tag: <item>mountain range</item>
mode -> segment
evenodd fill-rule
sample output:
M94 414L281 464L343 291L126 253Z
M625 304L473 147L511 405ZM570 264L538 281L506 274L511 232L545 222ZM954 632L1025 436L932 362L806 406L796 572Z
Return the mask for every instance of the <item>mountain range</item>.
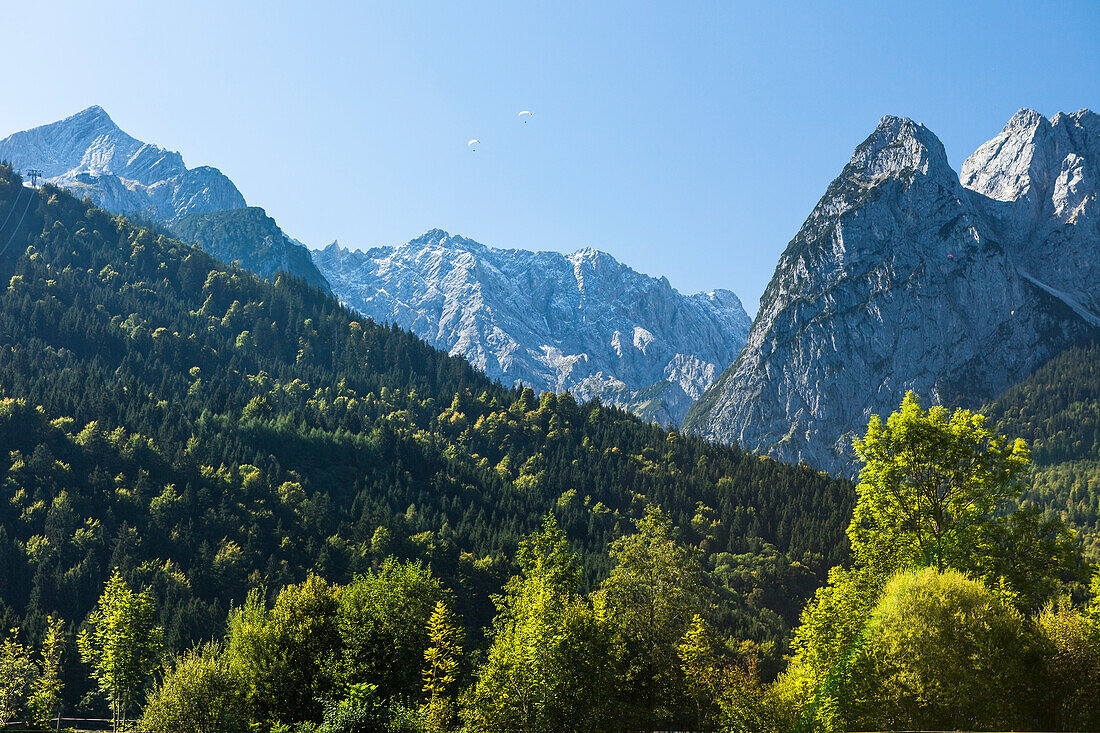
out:
M1001 132L965 160L961 177L951 169L942 144L929 129L908 119L885 116L832 183L781 257L741 354L690 409L683 426L705 436L834 472L852 472L851 436L874 414L889 414L909 389L933 403L975 405L1004 391L1064 348L1094 334L1100 321L1100 203L1096 198L1100 160L1100 117L1087 110L1048 118L1025 108L1012 117Z
M262 209L250 208L234 183L218 169L208 166L187 168L180 153L137 140L119 128L102 107L93 106L62 120L13 134L0 141L0 159L19 169L41 169L45 181L65 188L80 197L88 196L96 205L108 211L158 223L179 236L200 235L203 241L195 242L223 261L238 260L245 269L270 278L283 271L326 289L328 285L312 263L306 246L284 234Z
M12 135L0 142L0 158L19 168L39 167L47 180L91 200L106 210L148 220L219 258L270 279L285 272L338 296L345 303L380 322L390 322L412 330L433 345L466 359L489 375L506 383L559 392L567 390L584 399L595 397L623 407L651 421L679 423L690 406L743 347L750 320L735 295L723 289L684 297L664 279L643 276L605 254L587 249L568 256L556 253L493 249L436 229L402 246L376 248L364 253L333 246L311 254L302 243L286 235L263 209L249 206L230 179L213 167L186 168L181 155L137 140L120 129L101 107L94 106L63 120Z
M316 263L342 301L365 315L409 328L427 342L454 355L461 355L491 377L558 393L568 391L582 399L596 398L628 408L649 421L680 423L688 408L743 347L750 320L736 295L726 289L683 296L664 279L642 275L605 253L586 248L570 254L497 249L436 229L401 246L352 251L334 244L313 255Z

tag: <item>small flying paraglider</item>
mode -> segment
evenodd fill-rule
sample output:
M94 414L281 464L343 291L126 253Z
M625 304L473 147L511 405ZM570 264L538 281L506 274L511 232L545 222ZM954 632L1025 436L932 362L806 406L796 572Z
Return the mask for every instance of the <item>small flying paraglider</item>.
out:
M480 144L480 140L478 139L472 139L468 141L467 146L473 150L474 151L476 151L476 148L472 147L476 144Z
M518 113L518 117L522 118L525 125L528 122L527 118L533 116L532 112L527 110L523 110Z

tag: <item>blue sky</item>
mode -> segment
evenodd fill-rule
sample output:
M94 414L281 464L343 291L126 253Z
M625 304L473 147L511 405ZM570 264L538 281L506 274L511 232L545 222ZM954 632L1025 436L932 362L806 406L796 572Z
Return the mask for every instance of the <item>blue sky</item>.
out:
M496 247L569 251L588 246L606 251L642 272L665 276L683 292L728 287L753 311L780 254L828 184L884 113L921 120L942 139L955 167L1024 105L1046 114L1100 107L1100 2L852 2L848 3L440 2L58 2L9 4L4 18L10 58L0 82L0 137L100 103L128 133L182 152L188 165L215 164L234 180L251 204L263 206L289 233L316 248L336 239L352 247L396 244L437 226ZM515 115L525 108L536 114L526 126ZM475 153L465 143L474 136L484 142Z

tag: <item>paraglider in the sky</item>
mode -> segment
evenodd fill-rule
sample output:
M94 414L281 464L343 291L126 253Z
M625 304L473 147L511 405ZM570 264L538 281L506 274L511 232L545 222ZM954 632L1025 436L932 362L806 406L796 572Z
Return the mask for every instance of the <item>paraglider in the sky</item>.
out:
M527 122L527 118L533 116L533 113L527 110L523 110L518 113L518 117L522 118L525 125Z
M476 144L480 144L480 140L478 139L472 139L468 141L467 145L474 150L476 150L477 149L472 147Z

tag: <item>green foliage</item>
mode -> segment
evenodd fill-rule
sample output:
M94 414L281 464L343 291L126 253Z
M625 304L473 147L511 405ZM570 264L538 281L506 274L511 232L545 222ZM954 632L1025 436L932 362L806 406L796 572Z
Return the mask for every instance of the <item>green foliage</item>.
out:
M896 412L884 423L873 415L864 438L854 440L856 452L863 461L854 516L848 531L856 563L887 575L901 568L922 567L974 569L975 561L986 554L983 546L994 511L1006 500L1017 498L1029 465L1028 450L1021 438L1011 443L990 433L984 426L985 417L960 409L951 414L938 405L923 411L914 393L909 392Z
M1024 491L1024 501L1032 502L1047 513L1060 518L1081 536L1084 546L1093 558L1100 557L1100 409L1100 342L1096 341L1062 351L1027 378L1009 389L982 409L1002 433L1021 436L1029 442L1035 465L1029 488Z
M364 683L351 686L346 697L338 702L325 703L323 720L316 733L387 733L392 729L387 723L387 713L377 695L377 686Z
M12 629L0 648L0 726L14 719L23 708L26 692L34 678L35 670L30 651L17 641L17 630Z
M718 641L701 616L696 614L690 626L683 636L677 648L681 670L688 695L696 707L696 720L699 731L712 727L717 712L714 708L714 703L717 697L720 670L719 659L720 651Z
M1028 613L1038 611L1051 599L1057 597L1068 584L1077 585L1087 579L1090 569L1081 553L1080 545L1072 533L1059 518L1043 515L1037 506L1027 506L1003 517L989 527L990 552L983 562L985 568L984 577L990 584L1000 584L1013 595L1017 606Z
M161 680L151 692L138 725L138 729L147 733L235 733L249 730L249 711L242 690L242 680L217 643L210 643L187 651L168 665Z
M1100 342L1093 342L1062 351L1024 380L1006 391L981 410L1002 433L1020 436L1029 442L1035 462L1043 467L1076 460L1100 458Z
M547 518L541 531L522 541L519 556L520 574L511 579L498 603L499 614L494 622L493 639L486 662L477 670L477 682L468 695L463 713L469 728L481 731L527 731L535 733L565 730L582 731L606 731L613 725L613 710L607 695L613 684L613 653L610 627L577 588L579 573L575 557L568 551L564 534L553 519Z
M418 695L421 687L421 664L431 644L430 627L434 609L449 598L438 580L419 562L400 563L389 557L379 569L367 572L339 590L339 623L341 646L338 665L341 682L345 685L368 683L376 686L378 696L387 703L396 698Z
M166 225L173 235L186 242L197 245L223 262L239 261L244 268L266 277L276 277L278 268L304 280L313 286L328 291L328 284L313 263L307 250L290 242L272 218L268 217L263 209L257 206L210 213L192 213Z
M901 574L890 580L870 618L867 640L858 651L848 680L837 692L846 729L871 730L896 729L921 730L1038 729L1041 707L1036 707L1045 649L1025 618L993 590L955 570L941 572L930 568Z
M430 730L449 730L456 714L453 703L449 695L450 689L456 680L456 674L462 652L460 631L454 624L451 614L444 601L438 601L427 624L429 647L424 651L423 690L429 696L424 705L425 714Z
M694 554L679 541L669 516L652 505L636 524L638 531L612 542L610 553L616 563L597 595L597 607L616 627L616 643L624 670L625 686L621 694L624 714L632 725L652 726L671 719L683 698L684 691L678 646L697 615L704 613L711 599L700 564Z
M48 617L45 636L40 647L37 663L37 673L31 685L31 693L28 703L34 722L43 727L47 727L60 705L63 686L61 675L61 663L66 640L63 631L63 624L61 620Z
M1038 627L1052 649L1052 653L1047 657L1043 706L1045 714L1044 727L1053 730L1100 730L1100 624L1086 612L1061 599L1058 603L1051 603L1038 617Z
M227 645L228 662L240 673L241 685L255 719L269 724L280 723L288 725L321 720L322 701L331 698L337 690L337 665L341 649L339 592L317 576L311 574L304 583L283 588L271 609L266 611L260 594L252 594L244 606L231 614Z
M152 600L146 592L136 593L125 582L116 570L111 576L96 607L89 616L86 627L79 634L78 645L82 661L91 666L100 691L107 699L111 707L115 728L127 720L128 713L139 701L150 676L159 664L162 645L162 629L155 625L155 608Z
M1026 508L1006 515L1028 465L1026 447L1020 440L1010 443L987 432L982 417L959 409L952 415L939 408L923 411L911 392L885 424L873 417L865 438L855 444L866 463L857 486L857 502L848 534L852 544L853 567L831 569L828 582L805 608L792 645L794 656L776 688L776 697L795 701L800 727L829 730L850 725L897 725L915 727L937 723L917 723L917 708L927 709L927 721L965 718L959 707L966 698L942 696L939 688L901 690L902 685L942 663L944 673L960 673L966 665L940 646L956 643L955 652L963 653L974 640L970 630L952 627L936 614L949 614L953 604L987 614L980 623L1010 623L1020 625L1012 642L1022 658L990 657L990 670L1003 663L1005 674L1021 674L1019 665L1034 667L1034 639L1026 635L1019 611L1035 611L1083 569L1079 552L1062 525ZM904 668L894 682L887 682L895 668L868 667L868 653L880 661L889 654L914 654L912 664L929 666ZM952 573L920 576L927 587L897 579L922 566ZM981 710L1002 720L1026 720L1025 710L1005 708ZM906 636L905 624L927 629L926 647L904 648L918 641ZM877 706L886 685L896 683L895 707ZM921 594L925 602L938 597L939 606L922 607L906 593ZM961 578L959 571L983 579L986 585ZM979 604L978 597L996 599L996 608ZM1005 603L1016 607L1008 617L1001 614ZM884 651L884 638L901 646ZM985 697L991 706L1009 699ZM893 598L884 599L889 582Z

